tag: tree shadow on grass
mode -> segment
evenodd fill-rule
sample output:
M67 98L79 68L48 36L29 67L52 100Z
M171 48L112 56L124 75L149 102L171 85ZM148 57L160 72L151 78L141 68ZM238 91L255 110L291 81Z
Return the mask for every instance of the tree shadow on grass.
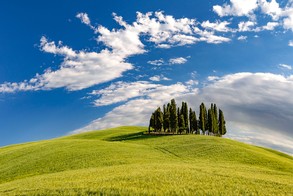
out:
M141 140L155 138L159 137L163 137L172 136L171 134L150 134L147 132L137 132L139 133L134 133L122 135L114 137L107 138L106 140L109 141L119 141L136 140Z

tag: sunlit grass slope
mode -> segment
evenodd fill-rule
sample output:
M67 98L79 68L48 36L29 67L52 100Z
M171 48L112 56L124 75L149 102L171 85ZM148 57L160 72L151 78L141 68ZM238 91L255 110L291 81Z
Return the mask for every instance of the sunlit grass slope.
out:
M119 127L111 129L91 132L50 140L16 145L0 148L0 195L135 195L293 195L293 157L281 153L227 139L208 136L187 135L154 136L144 135L145 127Z

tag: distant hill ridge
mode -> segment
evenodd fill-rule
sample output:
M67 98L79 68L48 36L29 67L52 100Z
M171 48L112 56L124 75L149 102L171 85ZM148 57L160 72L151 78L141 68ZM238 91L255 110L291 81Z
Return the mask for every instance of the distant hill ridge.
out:
M0 148L0 195L98 195L102 194L111 195L236 195L293 195L293 157L273 150L250 145L228 139L216 137L211 137L200 135L153 135L143 134L148 131L148 127L137 127L125 126L105 130L95 131L48 140L9 146Z

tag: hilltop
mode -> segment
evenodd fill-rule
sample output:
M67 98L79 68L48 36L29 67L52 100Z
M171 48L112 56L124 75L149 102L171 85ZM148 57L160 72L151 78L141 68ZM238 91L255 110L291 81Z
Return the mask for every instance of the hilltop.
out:
M237 195L241 194L254 195L288 195L293 194L293 157L273 150L250 145L224 138L198 135L146 135L147 127L118 127L110 129L90 132L49 140L27 143L0 148L0 195L54 195L58 194L71 195L97 195L101 194L144 195L158 194L173 195L220 195Z

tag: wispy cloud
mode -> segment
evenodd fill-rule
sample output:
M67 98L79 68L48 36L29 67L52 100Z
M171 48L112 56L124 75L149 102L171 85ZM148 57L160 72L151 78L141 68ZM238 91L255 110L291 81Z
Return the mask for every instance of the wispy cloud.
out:
M92 27L91 24L91 22L89 18L87 13L79 13L75 16L81 20L81 22L87 25Z
M292 70L292 66L287 64L279 64L279 67L283 69Z
M221 21L211 22L208 20L203 22L202 21L201 25L203 28L208 29L209 29L221 32L225 32L234 31L230 28L228 27L227 26L231 23L227 21L219 22Z
M148 63L148 64L160 66L160 65L164 65L165 61L162 59L157 59L159 60L154 60L146 62Z
M163 59L162 58L157 60L148 61L148 63L154 65L158 66L167 65L183 64L184 64L189 60L186 58L190 58L190 56L186 57L180 57L170 58L170 59L166 61Z
M169 59L169 62L171 65L176 64L185 64L187 61L187 59L183 57L179 57L177 58L173 58Z
M238 37L237 40L238 40L242 41L247 40L247 36L244 36L242 35Z
M95 106L102 106L109 105L120 102L130 100L128 99L145 97L158 99L163 101L164 99L169 98L173 96L176 96L183 93L188 92L188 88L180 83L174 84L169 86L165 86L160 84L154 84L150 82L146 81L139 81L130 83L124 82L119 82L112 84L108 87L104 89L100 90L96 90L91 93L92 95L100 97L94 101Z
M161 74L162 75L156 75L149 78L151 81L158 81L156 82L163 81L167 81L172 79L168 78Z

